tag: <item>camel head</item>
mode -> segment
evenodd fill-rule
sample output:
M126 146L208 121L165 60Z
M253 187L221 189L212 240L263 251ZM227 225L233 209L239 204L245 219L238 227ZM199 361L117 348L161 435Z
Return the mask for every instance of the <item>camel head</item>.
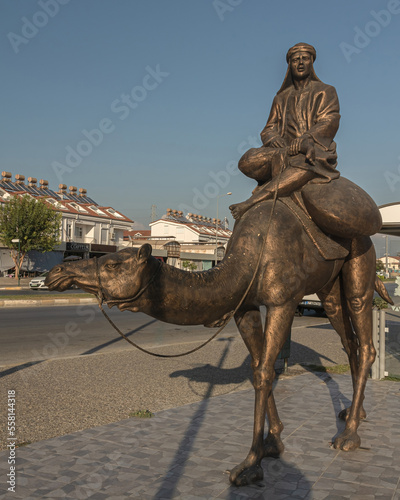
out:
M132 248L124 249L118 252L105 255L97 259L93 258L74 262L63 263L53 267L46 278L45 284L52 290L63 291L74 285L90 293L97 295L101 291L105 300L110 307L117 304L121 310L125 309L123 299L128 299L134 297L148 283L158 266L158 261L151 256L152 248L148 243L138 249ZM99 284L99 276L100 280L101 290Z

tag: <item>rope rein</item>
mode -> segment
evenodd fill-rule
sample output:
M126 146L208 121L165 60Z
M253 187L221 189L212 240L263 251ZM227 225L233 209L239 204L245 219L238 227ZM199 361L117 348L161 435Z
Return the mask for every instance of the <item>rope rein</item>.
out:
M105 303L103 289L101 283L100 272L97 258L95 258L96 268L96 273L99 290L97 298L101 312L110 324L116 331L119 335L134 347L144 353L155 357L166 358L175 358L185 356L193 353L201 349L215 339L226 326L242 305L254 283L261 261L267 241L271 225L273 214L276 204L280 179L285 164L282 162L278 175L277 186L274 193L272 205L265 236L254 272L251 280L239 303L215 333L206 341L195 348L185 352L177 354L161 354L150 351L140 346L127 337L115 324L110 318L104 310L102 305L104 301ZM134 297L126 299L114 300L111 302L120 303L132 302L138 299L153 282L161 269L162 266L161 261L150 279L145 286L138 291Z
M103 288L102 290L98 261L96 257L96 272L99 288L99 292L97 298L101 312L107 320L120 336L133 346L139 350L154 357L169 358L185 356L194 352L200 349L212 341L223 329L231 318L232 316L220 327L216 333L205 342L199 346L187 352L173 355L161 354L150 351L140 346L127 337L114 323L104 310L102 305L104 301ZM119 303L128 302L132 302L141 296L154 280L162 266L161 261L158 267L149 281L134 297L129 299L113 300L113 302Z

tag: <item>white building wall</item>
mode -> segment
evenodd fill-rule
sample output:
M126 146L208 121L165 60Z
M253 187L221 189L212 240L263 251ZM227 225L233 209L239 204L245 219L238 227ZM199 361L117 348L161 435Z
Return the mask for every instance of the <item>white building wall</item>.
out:
M90 243L116 245L121 244L123 240L123 231L131 229L131 223L123 223L115 220L115 224L104 219L79 215L79 218L72 215L62 213L61 231L62 231L61 237L62 241L75 241L83 243ZM82 227L82 237L76 237L76 227ZM71 233L68 237L68 225L71 229ZM114 240L111 239L111 234L114 234ZM103 234L103 241L102 238L102 229L105 230Z
M211 242L215 241L215 229L213 232L213 228L209 228L209 232L205 228L201 228L201 223L198 224L199 228L202 232L201 234L191 227L168 220L161 219L150 224L151 230L151 238L170 238L182 243L186 243ZM218 241L227 241L228 239L226 235L222 235L219 229Z
M121 245L123 241L123 234L124 230L122 229L117 228L114 230L115 238L115 244L117 245Z
M391 269L398 270L400 269L400 261L390 256L389 255L387 259L388 263L388 267ZM381 261L385 266L386 262L386 257L382 257L378 259L377 260Z
M164 238L168 237L172 239L173 238L180 242L186 243L195 242L199 242L199 235L188 227L182 224L177 224L167 220L160 220L155 222L150 225L151 229L151 237L159 237Z

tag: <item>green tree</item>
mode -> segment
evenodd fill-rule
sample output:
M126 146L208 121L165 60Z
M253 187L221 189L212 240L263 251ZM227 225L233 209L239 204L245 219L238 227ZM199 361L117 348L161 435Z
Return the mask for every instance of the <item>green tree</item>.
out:
M193 262L185 260L185 261L182 262L182 267L188 271L195 271L193 270L197 269L197 265Z
M62 215L54 210L43 201L26 195L24 196L14 196L11 200L0 207L0 239L11 251L11 256L14 262L16 270L15 277L19 276L19 271L26 253L31 250L37 250L42 252L51 251L59 242L60 227ZM12 239L19 239L20 243L13 243Z
M382 261L378 260L376 260L376 271L384 271L385 267Z

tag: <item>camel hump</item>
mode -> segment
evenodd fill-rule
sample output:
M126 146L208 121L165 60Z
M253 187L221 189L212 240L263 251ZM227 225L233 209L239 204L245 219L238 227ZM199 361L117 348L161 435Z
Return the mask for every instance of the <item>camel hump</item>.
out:
M381 228L382 224L382 220L380 212L377 206L371 197L361 188L349 180L342 176L327 183L309 183L302 190L302 196L306 207L310 215L316 224L326 233L343 238L352 238L362 236L370 236L378 232Z

